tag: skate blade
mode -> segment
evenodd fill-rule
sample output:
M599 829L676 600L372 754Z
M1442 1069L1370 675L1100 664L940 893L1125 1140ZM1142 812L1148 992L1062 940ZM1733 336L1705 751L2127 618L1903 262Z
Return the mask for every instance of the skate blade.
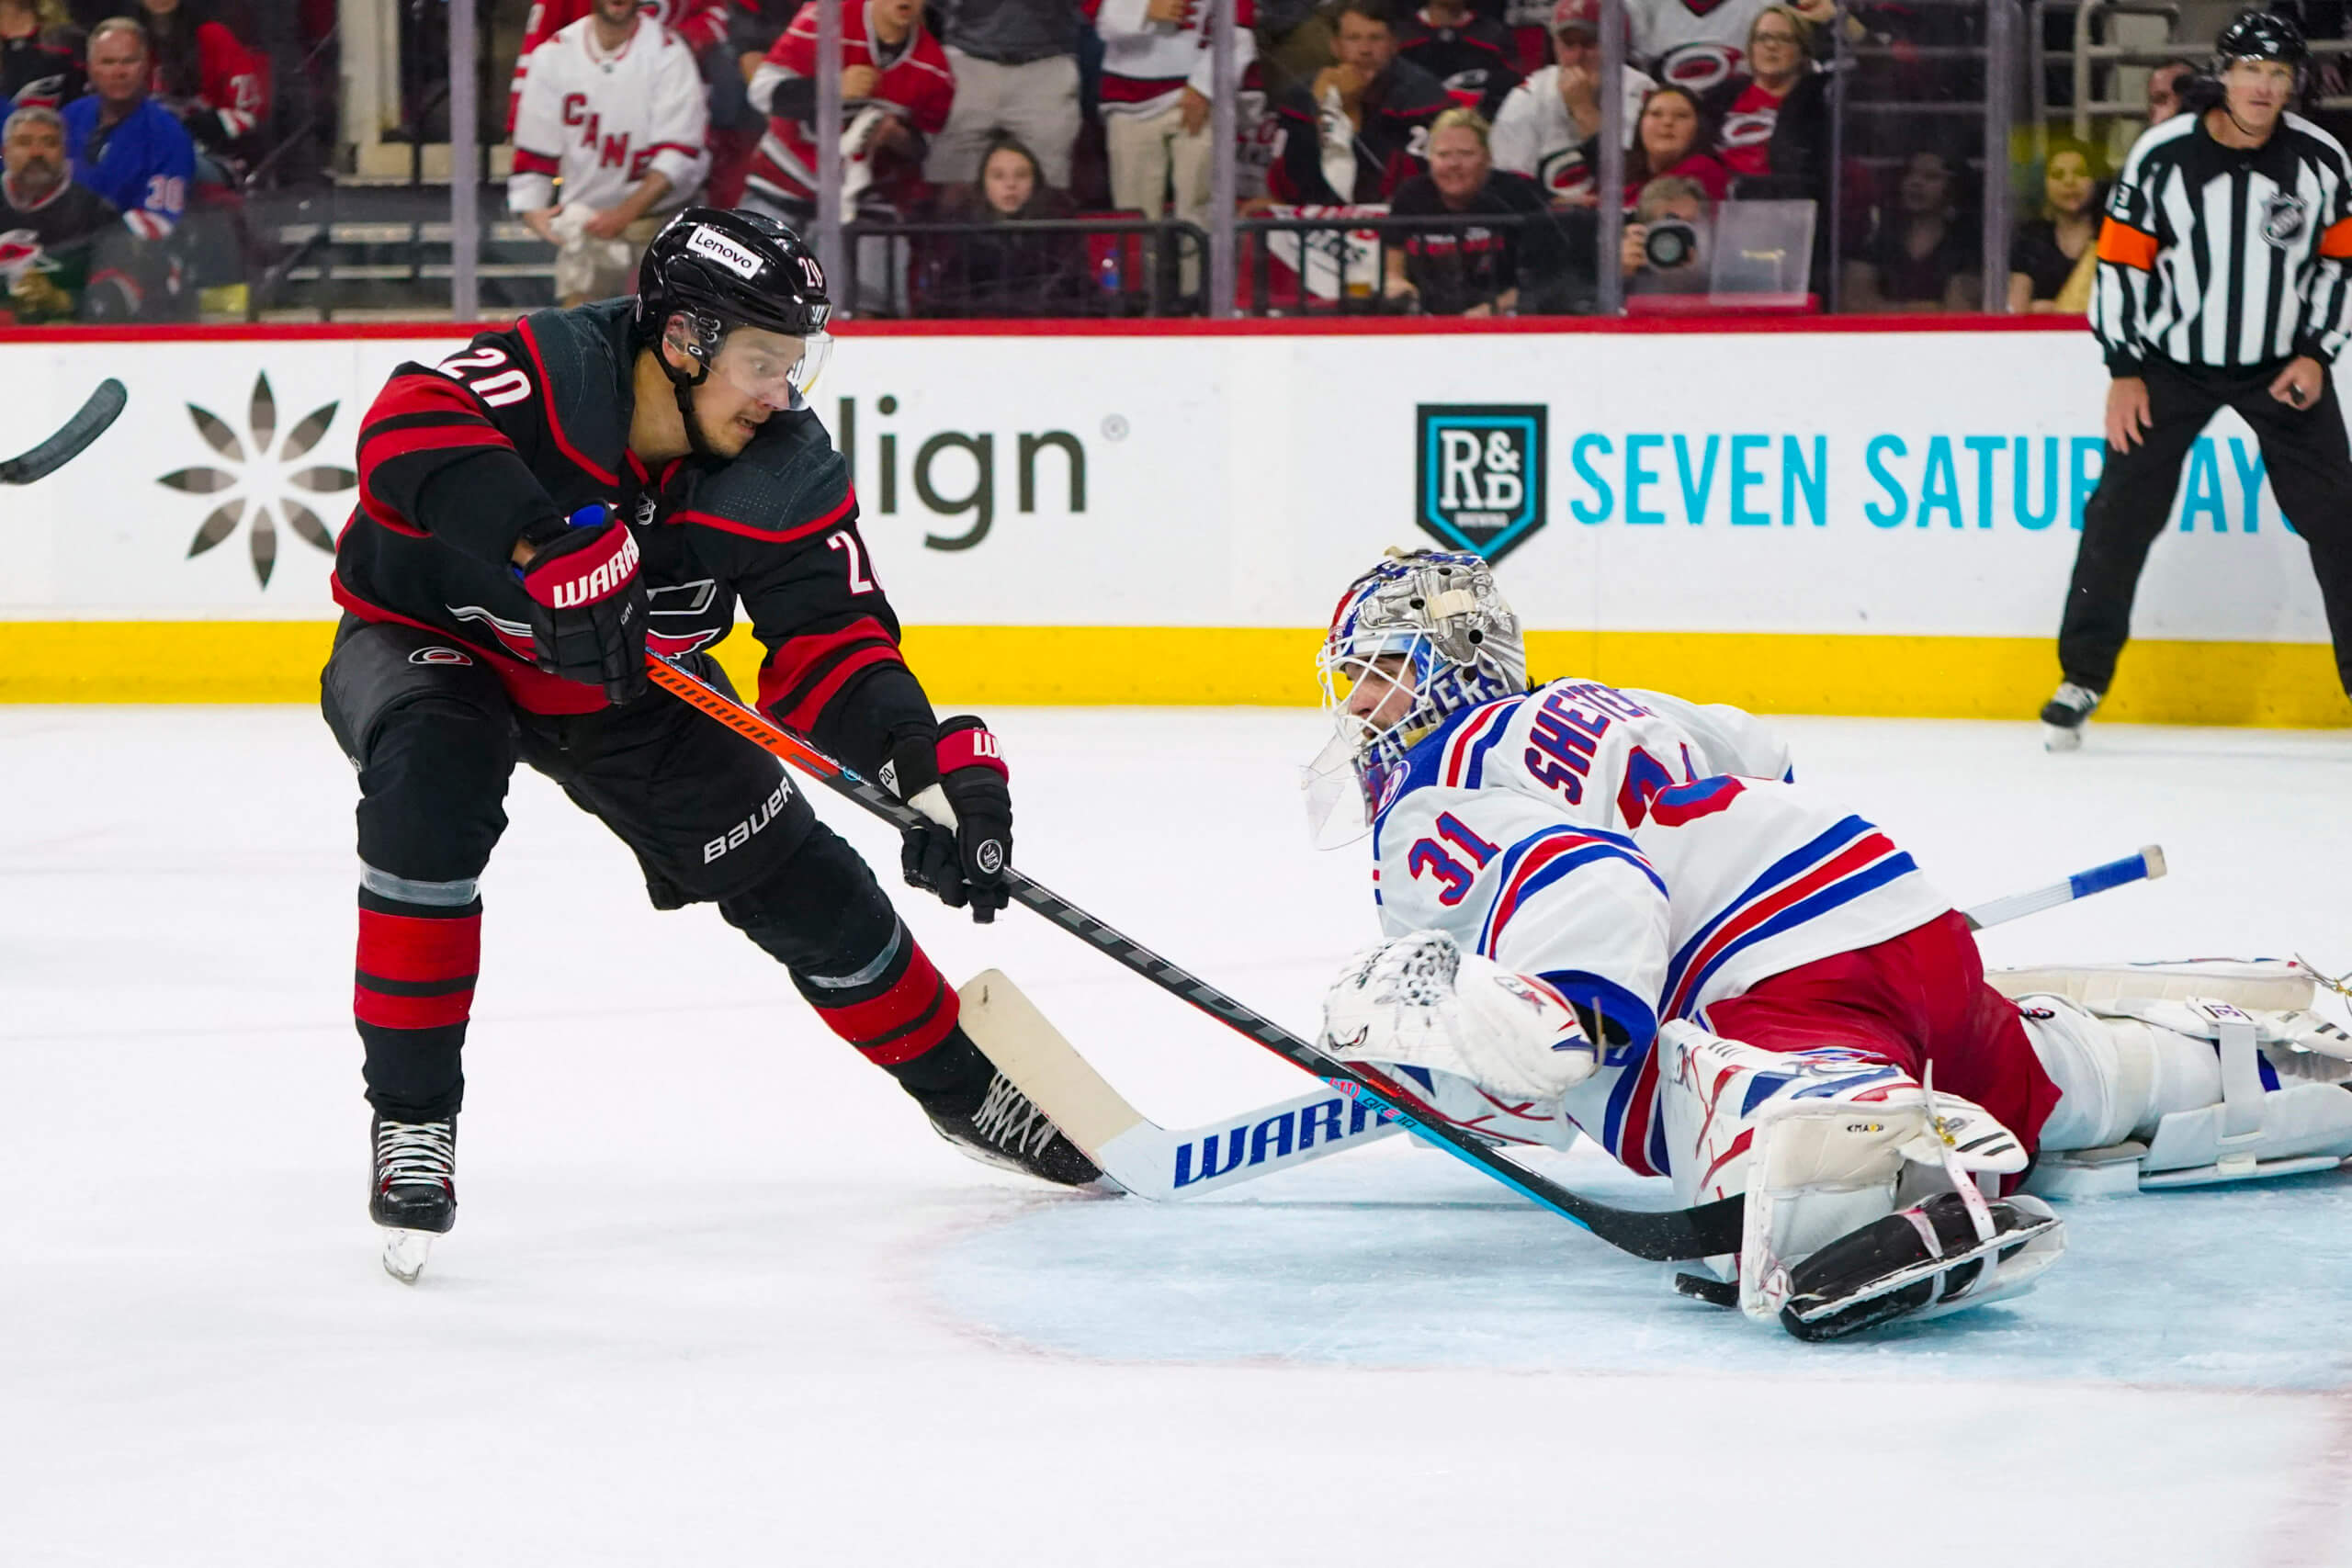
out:
M2043 742L2045 750L2051 752L2070 752L2079 750L2083 742L2083 727L2067 728L2059 726L2043 725Z
M404 1284L413 1285L427 1262L435 1233L402 1228L388 1228L381 1257L382 1265L389 1274Z

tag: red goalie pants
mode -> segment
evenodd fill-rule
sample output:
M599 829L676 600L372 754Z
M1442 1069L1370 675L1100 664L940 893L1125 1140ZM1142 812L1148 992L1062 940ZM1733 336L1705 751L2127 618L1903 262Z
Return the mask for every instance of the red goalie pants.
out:
M1986 984L1976 943L1962 917L1956 910L1886 942L1825 958L1768 978L1739 997L1706 1007L1705 1024L1713 1033L1766 1050L1793 1052L1826 1046L1851 1047L1896 1065L1924 1082L1931 1066L1934 1089L1975 1101L2016 1134L2030 1154L2060 1093L2032 1049L2016 1006Z

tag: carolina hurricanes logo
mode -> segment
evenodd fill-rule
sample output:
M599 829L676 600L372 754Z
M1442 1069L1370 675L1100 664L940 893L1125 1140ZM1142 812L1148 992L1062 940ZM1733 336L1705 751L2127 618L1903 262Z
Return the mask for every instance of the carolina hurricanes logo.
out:
M1720 132L1720 144L1727 148L1741 148L1763 144L1770 141L1777 119L1777 108L1732 113L1724 117Z
M1660 60L1657 73L1661 83L1670 84L1702 94L1724 82L1739 70L1744 53L1737 48L1713 42L1694 42L1668 51Z
M673 635L649 628L646 638L648 649L672 658L677 658L701 649L717 641L722 634L722 628L711 627L687 634Z
M0 274L13 280L41 261L43 253L36 231L29 229L17 229L0 235Z
M475 662L471 657L454 648L436 645L415 649L408 658L408 663L423 666L441 665L469 666Z
M1539 182L1549 194L1555 197L1582 194L1591 187L1593 181L1592 170L1579 150L1570 147L1553 153L1541 161L1537 174Z

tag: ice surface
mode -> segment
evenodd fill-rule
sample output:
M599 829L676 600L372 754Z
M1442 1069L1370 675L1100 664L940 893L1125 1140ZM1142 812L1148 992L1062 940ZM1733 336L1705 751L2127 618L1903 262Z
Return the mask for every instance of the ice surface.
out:
M705 909L655 915L624 851L537 778L519 774L494 866L460 1147L462 1221L413 1291L382 1276L364 1208L366 1118L348 1021L354 784L314 715L293 709L0 710L0 1564L1541 1562L2317 1564L2352 1562L2352 1177L2069 1206L2074 1251L2031 1297L1870 1341L1809 1348L1668 1294L1661 1269L1625 1258L1442 1158L1394 1141L1187 1208L1055 1194L972 1165L937 1142L895 1089L819 1028L772 964ZM2269 953L2352 965L2341 897L2352 855L2352 737L2095 728L2083 754L2046 757L2031 726L1790 720L1803 777L1842 792L1968 902L2162 841L2175 874L1986 933L1993 962ZM1305 848L1290 777L1320 738L1306 713L1023 711L992 715L1014 762L1021 864L1059 891L1296 1028L1308 1024L1326 976L1372 930L1361 861ZM1185 1125L1295 1091L1299 1076L1019 910L981 931L909 897L908 918L951 976L1002 965L1159 1121ZM1650 1196L1595 1156L1567 1156L1564 1173L1596 1192ZM896 863L889 837L824 804L878 866Z

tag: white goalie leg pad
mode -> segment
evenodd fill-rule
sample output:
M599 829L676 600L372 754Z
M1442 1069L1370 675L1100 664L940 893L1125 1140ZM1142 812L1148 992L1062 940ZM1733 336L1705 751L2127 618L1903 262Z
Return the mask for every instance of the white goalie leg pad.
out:
M1509 971L1475 953L1464 953L1448 933L1429 930L1392 941L1352 956L1327 994L1321 1049L1342 1061L1405 1064L1462 1077L1502 1098L1552 1100L1591 1076L1598 1066L1598 1053L1568 1001L1539 979Z
M2352 1156L2352 1095L2342 1086L2352 1075L2352 1056L2341 1030L2307 1010L2251 1011L2241 1005L2215 998L2110 996L2084 1007L2060 993L2018 998L2029 1036L2063 1096L2042 1133L2043 1156L2030 1185L2037 1193L2079 1197L2279 1177L2331 1168ZM2277 1089L2263 1082L2266 1064Z
M1968 1206L1984 1265L1937 1305L1945 1312L2017 1292L2057 1255L2057 1243L1998 1261L1994 1222L1974 1177L2023 1170L2028 1157L2014 1134L1973 1101L1932 1093L1900 1068L1846 1048L1773 1053L1718 1037L1683 1020L1661 1029L1663 1102L1678 1201L1685 1206L1742 1192L1746 1197L1742 1251L1736 1260L1711 1259L1722 1277L1737 1280L1737 1304L1751 1319L1775 1321L1791 1295L1791 1272L1819 1249L1938 1192L1957 1192ZM1930 1274L1978 1258L1973 1250L1940 1259Z
M2113 1002L2205 998L2232 1003L2251 1011L2300 1011L2312 1007L2317 987L2312 972L2298 961L2216 959L2130 964L2020 967L1987 970L1986 981L1993 988L2014 1000L2029 996L2058 996L2096 1013L2109 1012Z

